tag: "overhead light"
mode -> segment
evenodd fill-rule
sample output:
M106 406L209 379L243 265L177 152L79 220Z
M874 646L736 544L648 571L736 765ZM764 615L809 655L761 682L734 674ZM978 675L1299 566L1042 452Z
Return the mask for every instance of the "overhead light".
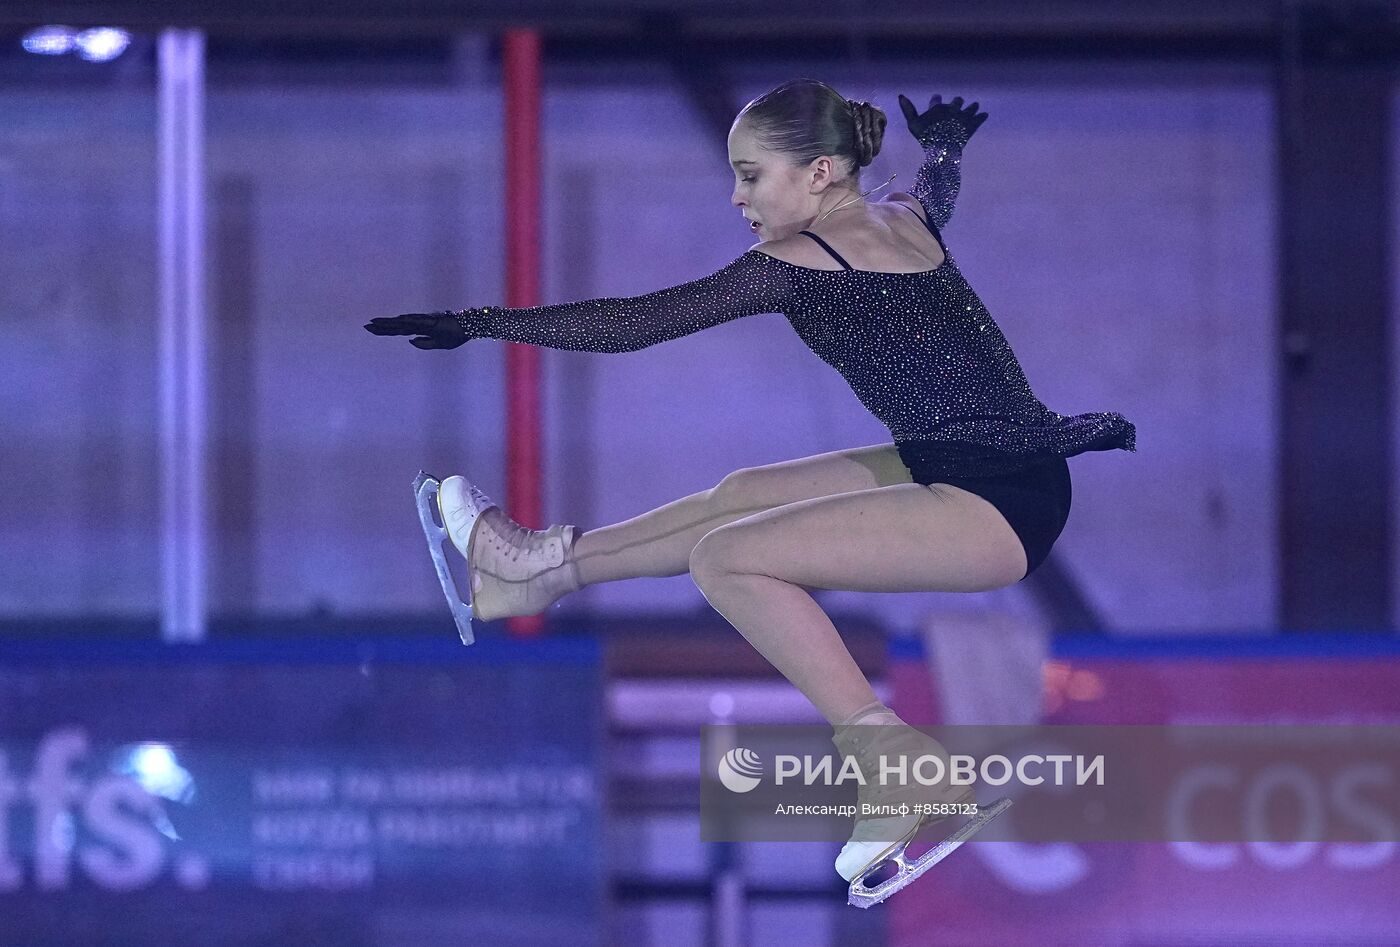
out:
M61 55L72 51L75 46L77 33L72 27L52 25L37 28L26 34L21 41L22 47L28 52L41 55Z
M87 61L98 62L110 61L120 55L130 45L130 35L124 30L108 27L97 27L81 31L75 39L79 56Z
M22 47L28 52L41 55L62 55L73 52L85 60L92 62L106 62L120 56L130 44L130 36L125 30L109 27L95 27L79 31L69 26L51 25L33 29L21 39Z

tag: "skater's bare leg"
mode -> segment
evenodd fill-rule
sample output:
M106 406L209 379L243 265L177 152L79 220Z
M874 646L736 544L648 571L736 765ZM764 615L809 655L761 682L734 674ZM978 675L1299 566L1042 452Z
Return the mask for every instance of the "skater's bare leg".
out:
M719 484L620 523L583 532L573 547L581 583L585 585L636 577L666 577L687 573L692 550L704 535L722 525L771 508L806 499L912 482L892 443L826 453L769 465L742 469L726 476Z
M986 499L947 484L923 486L911 482L798 501L746 516L709 531L694 547L688 563L695 582L711 605L816 706L833 727L878 700L829 618L809 594L808 588L879 592L918 591L983 591L1015 583L1027 568L1024 550L1012 528Z

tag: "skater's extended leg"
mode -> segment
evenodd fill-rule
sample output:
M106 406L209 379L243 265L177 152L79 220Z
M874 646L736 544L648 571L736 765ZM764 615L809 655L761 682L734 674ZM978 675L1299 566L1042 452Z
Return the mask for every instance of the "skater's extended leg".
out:
M878 699L827 616L807 590L816 588L858 591L983 591L1010 584L1022 578L1027 563L1021 542L997 509L977 495L946 484L923 486L912 482L798 501L744 517L710 531L695 546L688 561L692 577L708 601L835 725Z
M911 482L911 477L892 443L832 452L732 472L717 485L622 522L582 532L574 547L580 582L585 585L636 577L662 577L680 575L689 570L690 554L700 539L712 530L749 515L800 500Z
M439 495L442 520L451 520L453 543L468 559L473 616L482 620L539 613L560 598L588 584L632 577L678 575L687 571L690 552L705 533L750 514L801 499L912 481L892 443L828 453L776 464L740 470L725 477L719 485L613 526L584 531L564 523L543 530L530 530L513 521L506 512L459 475L445 479Z
M939 745L910 730L880 703L831 622L808 591L816 588L861 591L981 591L1013 583L1023 577L1027 561L1020 540L996 508L978 495L944 483L924 486L908 483L800 501L745 517L707 533L691 552L691 575L711 605L808 698L836 729L835 745L861 758L871 755L877 744L917 755ZM855 887L882 860L902 851L929 815L918 813L892 818L862 817L834 866L852 885L851 902L867 906L908 882L943 853L929 854L922 866L905 870L877 893ZM952 801L965 790L914 785L868 792L869 802ZM959 839L981 827L981 821L958 828ZM862 762L861 771L870 771L869 759Z

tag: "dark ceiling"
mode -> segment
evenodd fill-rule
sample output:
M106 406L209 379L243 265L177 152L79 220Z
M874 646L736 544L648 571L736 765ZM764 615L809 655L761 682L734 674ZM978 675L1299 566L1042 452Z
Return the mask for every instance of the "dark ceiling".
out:
M512 26L536 27L551 39L597 40L665 36L674 41L754 41L795 38L849 42L852 37L906 41L998 37L1027 42L1155 42L1268 43L1284 20L1307 22L1308 30L1346 38L1346 42L1393 50L1400 21L1400 2L1353 2L1329 0L1301 3L1272 0L1113 0L942 0L938 3L843 0L814 6L809 0L618 0L584 3L543 0L464 2L460 0L260 0L175 2L171 0L52 0L44 3L7 2L0 4L0 25L17 29L51 22L75 26L116 25L142 31L168 26L200 27L213 36L403 38L432 36L455 31L496 31Z

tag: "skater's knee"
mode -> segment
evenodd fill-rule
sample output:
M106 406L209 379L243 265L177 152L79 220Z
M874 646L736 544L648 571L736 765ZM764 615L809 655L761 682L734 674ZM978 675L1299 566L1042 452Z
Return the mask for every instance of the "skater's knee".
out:
M739 469L726 475L711 491L712 500L717 510L721 512L745 514L762 510L787 501L784 497L785 489L784 481L790 479L770 468L748 467Z
M731 571L732 557L729 552L730 545L724 526L705 534L693 547L689 556L688 565L690 575L697 586L702 587L716 578Z
M712 534L707 533L702 539L693 546L688 558L688 571L693 581L698 587L709 576L714 558L711 552L711 544L707 544L707 537Z
M751 468L742 468L725 475L709 492L711 500L716 506L721 508L734 506L749 487L752 481Z

